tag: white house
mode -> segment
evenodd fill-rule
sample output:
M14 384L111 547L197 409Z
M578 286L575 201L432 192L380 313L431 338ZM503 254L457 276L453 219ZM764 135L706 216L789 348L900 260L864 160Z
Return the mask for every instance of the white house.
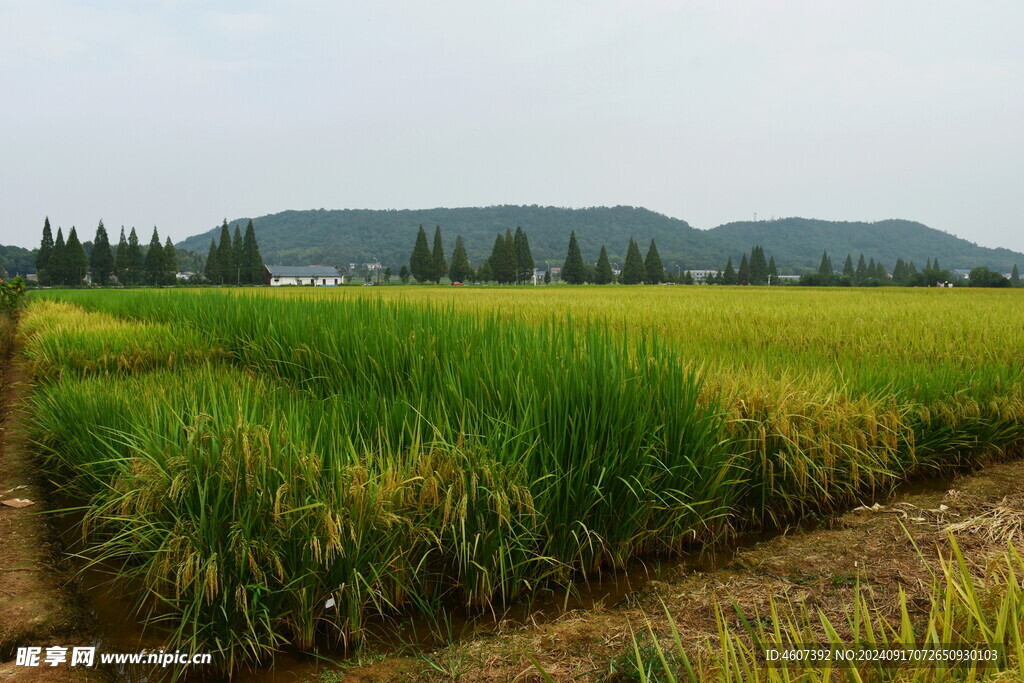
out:
M300 286L336 286L344 283L344 278L335 266L287 266L265 265L263 277L264 283L273 286L283 286L287 285Z

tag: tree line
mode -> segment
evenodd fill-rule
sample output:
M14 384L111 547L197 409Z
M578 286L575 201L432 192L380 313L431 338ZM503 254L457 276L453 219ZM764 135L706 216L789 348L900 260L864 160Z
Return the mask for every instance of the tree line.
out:
M407 282L410 276L418 282L430 282L439 283L442 278L447 277L453 282L480 281L495 281L501 284L516 284L532 281L535 265L526 233L518 226L514 234L510 229L497 235L490 255L476 271L472 267L461 235L457 236L450 263L446 258L440 226L435 227L432 250L428 245L425 229L420 224L408 269L402 265L399 276L403 283Z
M70 228L66 241L60 226L54 239L48 217L44 221L41 243L36 255L36 267L39 284L45 286L80 286L88 279L95 285L106 286L115 281L127 285L175 285L178 266L176 250L169 237L162 245L155 226L148 248L141 247L134 226L127 237L122 226L117 247L112 249L104 223L100 221L88 252L79 238L75 227Z
M864 255L860 254L857 265L853 264L852 255L848 254L841 271L836 271L826 249L820 261L818 272L801 275L799 284L803 286L873 286L894 285L918 287L957 282L977 287L1001 287L1018 286L1020 282L1019 270L1015 264L1009 278L986 267L977 267L971 270L966 282L962 281L940 265L938 258L928 260L920 272L914 262L898 258L891 274L881 262L876 263L873 258L866 261Z
M204 269L204 275L209 282L216 284L254 285L262 283L264 266L258 243L256 239L252 219L248 221L244 236L237 225L232 236L225 218L221 228L219 244L212 238Z

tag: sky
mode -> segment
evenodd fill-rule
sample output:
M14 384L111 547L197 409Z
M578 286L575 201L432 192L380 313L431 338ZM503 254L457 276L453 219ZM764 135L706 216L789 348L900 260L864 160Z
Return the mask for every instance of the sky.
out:
M114 235L121 224L180 240L234 218L294 209L413 208L531 204L570 207L640 205L705 228L736 220L794 216L839 220L911 219L987 246L1024 250L1024 62L1024 2L765 0L519 0L508 3L395 1L0 0L0 243L37 247L44 217L91 240L100 219Z

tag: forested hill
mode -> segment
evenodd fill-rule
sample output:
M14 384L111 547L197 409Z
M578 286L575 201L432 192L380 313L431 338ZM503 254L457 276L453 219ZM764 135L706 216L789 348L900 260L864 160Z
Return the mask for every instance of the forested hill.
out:
M536 263L558 265L565 257L570 231L575 231L585 261L595 262L602 244L606 245L610 260L622 264L630 235L636 238L645 253L650 240L655 239L666 270L721 267L731 255L735 263L756 244L764 245L767 256L773 256L780 268L817 269L823 249L829 250L833 263L841 265L847 252L880 260L891 268L898 256L922 265L928 258L938 258L943 267L954 268L984 265L1007 273L1015 262L1024 267L1024 255L1004 249L987 249L914 222L893 220L876 223L846 223L804 219L792 219L728 224L709 230L696 230L684 221L640 208L619 206L578 209L509 205L480 208L441 208L417 210L321 210L288 211L252 219L265 263L287 265L364 263L376 259L396 270L408 261L421 223L432 239L434 226L441 226L446 251L451 252L457 235L462 235L474 267L490 254L497 232L521 227L526 231ZM206 254L217 227L179 243L178 247ZM247 216L228 223L245 228Z
M891 268L897 257L912 260L920 267L928 258L937 259L944 268L971 268L982 265L1008 274L1015 263L1024 269L1024 254L1001 248L987 248L913 221L901 220L885 220L872 223L860 222L839 222L799 218L787 218L768 221L727 223L708 231L723 243L737 246L758 244L763 246L767 255L774 255L778 264L803 269L818 269L823 250L828 250L833 266L841 268L847 254L851 254L855 265L860 253Z

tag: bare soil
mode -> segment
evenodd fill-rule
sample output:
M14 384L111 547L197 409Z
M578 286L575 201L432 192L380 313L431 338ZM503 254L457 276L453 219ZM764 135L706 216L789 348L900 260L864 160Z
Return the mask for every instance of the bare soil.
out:
M672 614L688 647L705 648L718 636L714 609L720 604L736 629L741 626L729 606L734 599L745 614L765 614L771 597L809 605L841 623L858 584L869 591L877 607L896 616L900 587L908 594L910 607L925 612L932 571L938 571L940 554L949 558L948 534L953 533L967 560L982 572L989 560L1005 551L1009 541L1024 551L1024 460L991 464L979 472L955 478L945 490L929 491L909 486L887 501L838 516L812 530L794 528L768 540L740 549L724 567L705 572L683 569L665 580L650 581L624 601L568 612L545 624L507 623L492 634L461 642L417 658L386 659L338 671L337 681L543 681L526 653L535 657L549 675L559 681L614 681L612 663L631 646L631 633L650 621L656 632L668 630L665 608Z
M21 646L65 646L88 645L88 638L81 628L85 618L81 603L72 587L72 578L56 551L54 533L43 513L49 508L44 487L35 477L36 469L20 424L24 412L25 374L19 362L11 357L2 359L0 381L0 500L25 499L33 501L33 505L17 508L0 505L0 681L70 681L97 680L94 674L67 666L31 668L15 666L16 649Z

